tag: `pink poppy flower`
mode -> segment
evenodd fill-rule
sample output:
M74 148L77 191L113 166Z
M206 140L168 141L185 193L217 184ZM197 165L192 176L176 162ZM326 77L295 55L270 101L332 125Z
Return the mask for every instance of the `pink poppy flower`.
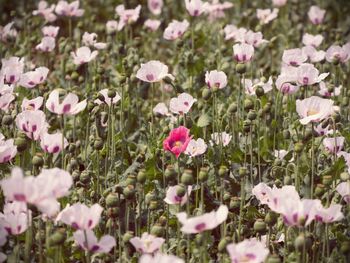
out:
M20 79L21 75L23 74L24 68L24 58L15 57L11 57L8 59L3 59L1 60L2 64L1 72L2 78L3 78L5 83L9 84L13 84L17 83Z
M141 64L141 66L136 75L137 78L143 81L152 83L154 82L158 82L165 78L166 77L168 77L173 80L175 78L170 74L168 72L168 66L167 66L159 61L153 60L151 60L145 64Z
M213 145L218 145L222 144L224 147L228 145L230 142L233 136L225 132L218 133L216 132L212 134L211 133L211 137L210 144Z
M182 21L181 22L176 20L172 20L171 24L170 22L169 24L165 30L163 35L164 39L169 40L174 40L179 38L182 37L185 32L188 28L189 27L189 23L186 19Z
M276 19L278 15L279 9L275 8L273 10L269 9L258 9L256 10L257 16L261 24L267 24Z
M29 100L26 98L23 99L21 106L22 111L31 110L39 110L41 107L43 103L43 97L40 96L34 99Z
M42 133L47 130L48 125L46 122L46 120L44 112L40 110L27 110L18 114L15 120L18 129L25 133L26 134L28 138L35 140L35 141L39 139Z
M43 37L40 43L36 46L36 50L38 50L44 52L49 52L53 51L56 45L55 43L55 39L54 37L50 37L47 36Z
M39 67L34 70L35 71L30 71L23 74L21 76L19 83L19 85L23 86L23 87L31 89L40 84L44 83L47 77L49 70L48 68L44 67Z
M55 220L56 222L60 221L76 229L83 230L90 230L94 228L98 223L100 219L103 208L98 204L93 205L89 208L84 204L80 203L76 203L71 206L67 205L58 215Z
M174 205L174 204L183 206L187 201L189 196L190 196L192 190L192 186L188 186L187 189L187 193L183 196L182 197L177 195L177 192L178 186L170 186L167 191L166 193L166 197L164 199L165 202L170 205Z
M304 125L305 125L311 122L318 122L329 117L334 111L334 101L333 101L329 99L324 99L316 96L312 96L312 97L304 99L305 100L297 100L296 103L296 110L301 119L300 118L300 123Z
M65 149L68 145L68 142L66 138L64 138L64 141L62 146L62 134L61 132L57 132L53 134L50 134L46 132L42 134L40 138L41 139L40 144L41 148L46 152L54 154L61 152L63 149L64 146Z
M53 13L55 8L55 6L53 3L50 7L46 1L40 1L38 4L38 9L33 11L32 14L35 15L39 15L43 16L46 22L54 22L57 18L55 14Z
M58 34L60 28L57 26L58 27L52 26L45 26L42 28L42 32L44 36L56 38L56 37Z
M342 197L348 205L349 203L350 205L350 183L348 180L347 182L343 182L338 185L337 184L336 190Z
M233 47L234 58L240 63L245 63L251 61L254 54L254 48L252 45L244 43L240 43L242 44L235 44Z
M120 18L118 25L118 31L120 31L126 25L133 23L137 21L139 17L141 9L141 5L139 5L134 9L125 9L124 5L118 5L115 10L118 15Z
M103 235L98 242L97 238L92 230L78 230L73 233L73 237L75 241L81 248L94 254L95 253L109 253L111 250L116 244L115 238L110 235Z
M245 89L245 93L248 95L256 95L256 93L255 92L258 87L262 87L264 91L264 93L267 93L271 91L272 89L273 82L271 76L268 81L266 83L261 80L257 79L254 80L254 82L250 79L242 79L242 83Z
M265 204L268 205L271 201L272 194L272 190L271 187L270 187L264 183L259 183L258 185L254 186L254 188L252 190L252 194L259 200L261 204Z
M254 238L250 239L246 239L241 242L237 243L233 243L229 244L226 248L230 256L231 260L231 262L238 263L259 263L264 262L267 257L269 253L269 251L266 247L265 243Z
M65 1L60 0L57 4L55 10L56 14L61 15L59 16L76 17L80 17L84 14L84 10L83 9L79 9L79 0L69 3Z
M203 1L199 0L185 0L185 6L189 14L194 17L199 16L205 11L206 5Z
M17 35L18 34L17 30L13 28L14 22L7 23L4 27L0 26L0 40L4 42L6 42L11 39L14 39Z
M106 27L107 34L111 34L115 33L118 29L118 22L115 20L109 20L108 22L107 20Z
M179 126L181 127L176 128L171 131L169 135L163 142L163 149L172 153L178 158L182 152L183 153L185 151L191 139L190 134L190 130L183 126Z
M305 46L314 46L312 47L317 48L323 41L324 37L322 35L318 34L319 35L314 35L306 33L303 35L302 42Z
M343 148L345 139L344 137L330 137L328 138L324 138L323 143L324 148L330 153L336 153L340 152Z
M287 0L272 0L273 5L277 7L281 7L287 4Z
M327 97L338 96L341 94L342 86L343 85L337 86L339 87L334 87L334 91L333 92L329 92L327 86L325 82L321 81L319 84L319 88L320 88L318 92L321 96Z
M74 52L71 52L71 56L73 57L73 63L76 65L81 65L89 62L95 59L98 54L98 51L96 50L92 52L91 51L89 47L84 46L79 48Z
M157 15L159 15L161 12L161 10L163 6L163 0L148 0L147 2L148 8L152 14Z
M1 132L0 134L0 163L4 163L8 162L14 158L16 156L17 152L17 148L14 144L14 139L11 139L5 140L5 138Z
M166 103L158 103L153 109L153 113L157 115L165 116L169 116L169 111L166 105L164 104Z
M322 9L317 6L313 5L315 6L311 6L308 12L308 17L312 24L317 25L323 23L324 18L326 10Z
M233 7L233 4L230 2L226 1L222 3L219 2L219 0L213 0L211 3L207 2L205 7L205 11L209 16L209 21L213 21L217 19L225 17L225 15L224 11Z
M260 32L254 32L250 30L244 34L244 41L242 42L252 45L256 48L263 44L268 43L268 41L263 38L263 34Z
M333 130L330 130L330 125L328 125L324 128L322 127L322 123L318 125L316 125L314 126L314 130L317 134L318 136L322 136L330 134L333 134Z
M305 64L300 65L297 70L297 80L298 84L306 86L308 85L312 85L316 83L318 83L326 78L329 74L330 73L323 73L319 75L319 73L318 69L315 68L314 65L307 63L303 63Z
M282 57L282 61L286 64L292 66L298 66L305 62L307 59L307 55L304 54L301 49L297 48L293 49L284 50Z
M325 54L327 54L323 51L322 50L318 51L312 46L306 46L302 48L302 53L309 59L311 63L316 63L324 60L325 58Z
M209 213L206 213L200 216L188 218L186 213L184 212L179 213L176 215L178 219L182 225L181 231L187 234L191 234L200 233L207 230L211 230L215 228L226 220L228 215L228 209L226 205L221 205L218 209L217 211L213 211Z
M144 24L144 26L152 31L156 31L159 27L161 23L161 21L160 20L152 19L147 19Z
M78 102L79 100L78 96L72 93L68 93L66 97L63 100L61 104L59 98L59 92L57 88L56 90L52 91L49 96L46 102L46 108L53 113L55 113L61 115L75 115L82 111L86 108L87 104L86 99L80 102Z
M0 110L7 112L8 112L10 105L15 99L15 98L14 94L10 93L6 93L0 96Z
M318 207L317 207L315 219L317 221L319 221L323 223L331 223L342 220L344 217L343 213L341 212L342 206L338 204L332 204L327 208L323 207L321 203L320 203Z
M95 33L91 33L85 32L83 35L82 39L82 43L86 46L95 47L93 48L100 49L105 49L107 47L107 43L97 42L97 34Z
M165 241L163 238L159 238L148 233L144 232L141 237L134 237L130 239L130 243L133 245L136 250L142 254L151 254L155 253L160 250L160 249L162 245Z
M188 145L186 149L185 154L189 155L191 157L195 157L201 155L205 153L207 149L207 145L203 139L200 138L196 140L192 138Z
M221 71L214 70L209 72L207 71L205 75L205 81L209 88L211 88L222 89L226 87L227 83L227 78L226 74L222 71Z
M170 111L175 114L187 114L191 108L193 104L198 100L196 99L194 99L190 94L186 93L181 93L179 96L171 99L169 105Z
M31 224L31 218L32 218L30 209L28 211L26 204L22 202L9 202L4 205L3 213L0 213L0 223L5 230L6 230L9 235L18 235L24 233Z
M143 254L140 259L139 262L140 263L185 263L185 261L177 257L172 255L168 255L160 253L155 253L154 255L148 254Z
M333 45L331 46L327 49L325 57L327 61L331 63L335 62L339 62L343 63L347 62L350 58L350 44L347 44L343 46Z
M238 32L238 28L235 25L229 24L224 27L225 40L231 40L229 39L235 40L237 32Z
M275 84L277 89L284 94L293 94L297 92L300 86L296 85L296 76L291 75L284 73L283 73L277 77Z
M104 103L110 106L119 102L121 98L119 94L117 92L114 98L112 98L108 97L108 89L106 88L107 89L103 89L100 91L98 92L104 97L104 101L99 100L101 99L97 99L93 102L99 105Z

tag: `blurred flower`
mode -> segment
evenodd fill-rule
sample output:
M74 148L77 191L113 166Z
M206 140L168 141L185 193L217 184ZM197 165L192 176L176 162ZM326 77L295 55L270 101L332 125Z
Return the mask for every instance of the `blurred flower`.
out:
M119 94L117 92L115 96L115 97L112 98L108 97L108 89L102 89L102 90L98 92L104 97L104 100L102 101L99 99L97 99L93 102L99 105L104 103L110 106L119 102L121 98Z
M342 85L338 86L339 87L334 87L334 91L330 93L327 87L325 82L321 81L319 84L319 91L318 91L320 95L325 97L338 96L341 94Z
M179 213L176 215L178 219L182 225L181 231L187 234L191 234L200 233L207 230L211 230L215 228L226 220L228 215L228 209L226 205L220 205L220 206L217 211L213 211L199 216L188 218L186 213L184 212Z
M94 50L96 51L91 52L90 48L85 46L78 48L75 52L71 52L71 56L73 57L73 63L76 65L81 65L85 63L87 63L95 59L98 54L98 51Z
M255 92L258 87L262 87L264 91L265 94L271 91L272 90L273 80L272 82L272 77L270 76L268 81L266 83L261 80L257 79L254 80L254 82L250 79L242 79L242 83L245 89L245 93L248 95L256 95Z
M155 253L154 255L148 254L143 254L140 258L138 263L185 263L185 261L177 257L172 255L168 255L159 253Z
M308 12L308 17L312 24L317 25L323 23L324 18L325 14L326 11L322 9L317 6L313 5L314 6L311 6Z
M230 142L232 138L232 135L225 133L227 132L222 132L220 133L216 132L212 134L211 135L211 139L210 141L211 145L218 145L222 144L224 147L228 145Z
M281 7L287 4L287 0L272 0L273 5L277 7Z
M206 6L206 4L200 0L185 0L185 5L187 10L190 15L196 17L196 16L200 16L205 10Z
M40 110L25 110L17 115L15 121L18 129L25 133L27 137L33 140L38 140L43 132L47 130L48 125L46 122L46 120L44 112Z
M169 40L174 40L181 37L189 27L189 23L186 19L181 22L176 20L172 20L171 24L170 22L169 24L165 30L163 35L164 39Z
M188 186L187 189L187 191L184 196L178 196L177 193L178 186L170 186L166 192L166 196L164 199L164 201L168 204L173 205L175 204L183 206L187 201L190 195L192 190L192 186Z
M226 87L227 83L227 78L226 74L222 71L221 71L214 70L209 72L207 71L205 75L205 81L209 88L211 88L222 89Z
M259 183L258 185L254 186L254 188L252 190L252 194L259 200L261 204L265 204L267 205L270 203L272 195L272 191L271 187L270 187L264 183Z
M331 153L337 153L343 149L345 138L343 137L329 137L323 139L323 145L328 152Z
M193 139L192 138L188 145L186 149L185 154L190 155L188 156L195 157L204 154L207 149L207 145L203 139L199 138L197 140Z
M347 204L350 204L350 181L346 181L348 182L343 182L337 185L336 189L339 194L340 194Z
M0 226L6 230L9 235L18 235L26 231L29 226L30 226L31 222L31 211L27 209L27 207L25 203L21 202L7 202L4 206L3 213L0 213Z
M301 85L307 86L308 85L312 85L316 83L318 83L326 78L329 74L330 73L323 73L319 75L319 71L314 67L314 65L307 63L303 63L305 64L300 65L297 70L297 82Z
M227 250L230 256L231 260L231 262L238 263L258 263L265 262L265 260L269 253L269 251L264 243L254 238L250 239L246 239L238 243L232 243L228 245L227 246Z
M61 152L63 147L65 148L68 146L68 142L66 138L64 138L64 142L62 144L62 134L61 132L57 132L53 134L50 134L46 132L42 134L40 138L41 142L40 143L41 148L46 152L55 154Z
M36 47L36 49L41 51L44 52L49 52L53 51L56 45L55 43L55 39L54 37L44 36L41 41Z
M250 30L244 34L244 41L242 42L252 45L256 48L263 44L269 42L263 38L263 34L260 32L254 32Z
M209 21L212 21L225 16L225 15L224 11L233 7L233 5L231 2L225 1L224 3L220 3L219 0L213 0L211 3L209 2L206 3L205 8L205 14L206 12L209 16Z
M91 33L85 32L83 35L82 39L82 43L86 46L95 47L93 48L100 49L105 49L107 47L107 43L97 42L97 34L95 33Z
M347 44L343 46L333 45L328 48L326 52L325 57L328 62L339 62L343 63L347 62L350 58L350 43Z
M57 18L55 14L53 13L55 8L55 5L53 4L49 7L47 2L45 1L40 1L38 4L38 9L33 11L32 14L35 15L39 15L43 16L46 22L54 22Z
M83 9L79 9L79 0L75 1L74 1L71 3L69 3L65 1L60 0L57 4L55 10L56 14L61 15L59 16L76 17L80 17L84 14L84 10Z
M273 10L269 9L258 9L256 10L257 14L257 18L259 19L261 24L267 24L273 20L276 19L279 11L279 9L275 8Z
M333 132L333 130L330 130L330 126L328 124L325 128L321 127L323 126L321 122L319 125L315 125L314 127L314 131L316 132L318 136L322 136L330 134L334 133Z
M118 22L115 20L109 20L108 22L107 20L106 26L107 34L111 34L116 32L118 29Z
M317 221L319 221L323 223L330 223L342 220L344 217L343 213L341 212L342 206L338 204L332 204L327 208L323 207L321 203L320 203L318 207L317 207L315 219Z
M83 249L89 251L93 253L107 253L111 251L111 250L116 244L115 238L110 235L105 235L101 237L99 241L97 239L93 231L88 229L89 230L78 230L73 233L73 237L76 243Z
M280 75L277 78L275 84L277 89L283 93L284 94L293 94L298 91L299 87L296 82L297 74L297 68L295 68L291 66L284 66L286 67L282 67L282 71Z
M126 25L133 23L137 21L139 17L141 9L141 5L139 5L134 9L125 9L124 5L118 5L115 9L116 12L120 18L118 25L118 31L120 31Z
M159 61L155 60L151 60L145 64L141 64L141 66L136 75L137 78L143 81L152 83L154 82L158 82L165 78L165 77L169 77L171 79L175 79L172 75L168 73L168 67L164 64Z
M58 27L52 26L45 26L42 28L42 32L44 36L56 38L56 37L58 34L60 28L57 26Z
M169 105L170 111L175 114L187 114L191 108L194 103L197 102L197 99L194 99L190 94L186 93L181 93L179 96L171 99Z
M68 93L61 103L60 102L59 97L59 93L58 89L54 89L50 94L46 102L46 107L50 112L55 113L60 115L64 114L65 115L75 115L84 110L85 109L87 104L86 99L78 103L79 99L78 96L72 93Z
M17 148L14 144L14 139L10 139L6 140L5 139L2 133L0 133L0 163L4 163L8 162L16 156L17 152Z
M234 58L240 63L244 63L249 62L252 58L254 54L254 48L252 45L244 43L240 43L242 44L235 44L233 47Z
M314 46L312 47L317 48L322 42L324 38L323 36L319 34L318 35L314 35L306 33L303 35L302 42L305 46Z
M166 103L158 103L153 109L153 113L156 114L163 116L169 116L169 111L166 105L164 104Z
M37 98L29 100L26 98L23 99L21 106L22 111L31 110L39 110L41 107L43 103L43 97L39 96Z
M147 2L148 8L152 14L157 15L159 15L161 12L161 10L163 6L163 0L148 0Z
M47 77L49 70L48 68L44 67L39 67L34 70L35 71L30 71L25 73L21 75L19 82L19 85L24 87L27 88L31 89L40 84L44 83Z
M160 249L162 245L165 241L163 238L159 238L148 233L144 232L141 237L134 237L130 239L130 243L133 245L136 250L142 254L151 254L155 253L160 250Z
M323 120L324 119L329 117L334 111L334 101L333 101L329 99L324 99L316 96L312 96L312 97L304 99L305 100L297 100L296 103L296 110L299 115L301 119L300 120L301 124L305 125L311 122L318 122Z
M16 99L15 98L14 94L10 93L6 93L0 96L0 110L2 110L6 112L8 112L11 102L12 102Z
M170 131L169 135L163 142L163 146L164 150L168 151L174 154L177 158L179 157L181 153L185 152L186 149L191 139L190 134L190 130L183 126L177 127Z
M288 65L293 66L299 66L307 60L307 55L304 54L301 49L297 48L293 49L284 50L282 57L282 61Z
M278 159L283 160L285 156L290 152L285 150L281 149L283 150L275 150L274 152L274 156Z
M156 31L159 27L161 23L161 21L160 20L152 19L147 19L144 24L146 28L150 29L152 31Z
M14 22L7 23L4 27L0 26L0 40L4 42L8 41L10 39L14 39L17 35L17 30L13 28Z
M89 208L84 204L80 203L76 203L71 206L67 205L58 215L55 220L56 222L60 221L76 229L83 230L90 230L94 228L98 223L100 219L103 208L98 204L93 205Z
M8 59L3 59L1 60L2 64L0 75L3 79L5 83L10 84L14 84L19 81L22 74L24 70L24 58L15 57L11 57Z
M321 51L317 51L313 46L306 46L302 48L302 53L309 59L311 63L316 63L324 60L325 58L325 51L319 50Z

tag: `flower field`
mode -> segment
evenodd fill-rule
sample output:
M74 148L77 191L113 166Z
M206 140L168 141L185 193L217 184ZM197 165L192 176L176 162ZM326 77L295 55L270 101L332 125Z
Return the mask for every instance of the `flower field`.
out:
M77 0L19 1L0 1L0 262L49 263L77 262L160 263L262 263L314 263L350 263L350 2L346 0L251 0Z

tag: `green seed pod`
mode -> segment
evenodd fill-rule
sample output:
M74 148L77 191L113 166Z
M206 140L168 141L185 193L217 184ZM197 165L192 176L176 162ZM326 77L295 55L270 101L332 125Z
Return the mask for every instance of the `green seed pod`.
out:
M289 130L284 130L283 133L283 138L287 140L291 139L290 138L290 134Z
M2 124L6 126L11 125L13 123L13 119L12 116L7 114L8 115L4 115L2 119Z
M341 106L344 107L348 106L349 104L349 97L343 97L341 102Z
M343 254L348 254L350 251L350 241L348 240L344 240L346 241L342 241L341 245L340 250Z
M237 112L238 107L236 103L234 102L230 104L228 110L229 113L232 114L236 112Z
M135 186L136 184L136 176L132 174L128 175L128 176L125 181L126 185L131 185Z
M109 89L107 95L108 97L112 99L113 98L116 96L116 91L112 89Z
M254 102L250 99L248 98L244 100L244 107L245 111L248 111L254 108Z
M304 145L304 144L300 142L296 142L298 143L295 143L294 147L294 151L297 153L301 153L303 151Z
M66 230L62 228L58 229L49 237L49 242L50 246L55 246L62 245L66 239Z
M44 160L42 156L37 154L33 157L32 161L33 165L37 167L39 167L43 166L44 162Z
M220 167L218 173L220 177L224 177L226 176L228 172L228 168L224 165L223 165L221 166Z
M109 209L108 207L107 213L108 217L113 218L117 218L119 215L119 211L120 211L119 207L110 207Z
M155 194L152 192L148 192L145 196L145 202L148 206L152 200L155 200Z
M284 185L291 185L292 184L292 180L291 176L285 176L284 179Z
M176 179L177 173L173 165L169 165L166 167L165 174L164 174L166 179L168 180L172 180Z
M246 167L240 167L239 170L239 176L242 178L247 175L248 171Z
M218 251L221 253L226 251L226 247L231 241L232 240L228 237L224 237L226 238L221 239L218 245Z
M312 243L311 239L310 238L305 236L304 234L301 234L295 239L294 244L295 249L299 251L303 251L305 245L306 252L311 247Z
M211 96L211 90L208 88L204 88L202 92L202 98L205 100L209 100Z
M252 121L256 119L257 118L257 114L255 110L250 110L248 113L247 118Z
M122 238L123 243L125 243L125 244L129 242L132 237L134 236L133 233L134 232L129 231L125 233Z
M80 174L79 181L84 184L88 184L90 181L90 173L86 170L84 171Z
M264 87L258 86L255 91L255 93L258 97L262 97L265 93L264 89L262 88Z
M246 71L246 65L243 63L238 63L235 68L236 72L240 74L244 74Z
M141 184L144 184L147 178L146 171L145 169L142 169L138 172L137 177L137 182Z
M71 78L71 79L75 81L76 80L78 80L79 76L79 75L75 70L73 73L72 71Z
M193 174L192 170L187 169L186 168L184 172L181 176L181 181L180 179L181 183L182 183L186 185L192 185L194 182Z
M276 224L278 216L277 214L271 211L269 211L266 215L264 221L265 219L265 223L270 226L272 226Z
M331 185L333 181L333 177L330 175L324 175L322 178L322 184L326 185L324 186L329 186Z
M186 193L186 187L184 185L180 184L178 185L177 186L176 191L176 195L180 197L184 197Z
M313 130L309 128L306 128L305 131L305 135L304 133L303 139L304 141L308 141L310 138L311 140L311 138L313 134Z
M238 197L232 197L230 201L230 202L229 206L231 210L239 209L240 205L240 198Z
M130 199L129 200L134 198L135 196L135 189L133 185L126 185L128 186L123 189L123 194L126 199Z
M261 219L257 219L254 224L253 228L255 232L260 233L264 233L266 230L266 223Z
M26 138L20 137L19 137L15 139L15 143L13 143L17 146L17 150L20 152L22 152L26 150L28 145L27 142Z
M206 167L201 167L200 170L199 175L199 179L202 183L203 182L207 181L208 177L208 168Z
M166 227L167 221L167 217L165 216L160 216L158 222L159 220L159 224L164 227L165 225Z
M102 150L102 149L104 145L104 143L102 139L100 138L96 138L94 142L94 149L98 150Z
M340 179L345 182L349 180L350 178L350 177L349 173L345 172L344 172L340 174Z
M322 184L317 184L316 188L315 189L315 194L317 197L321 197L325 192L325 186Z
M110 193L106 198L106 203L107 207L115 207L119 206L119 199L116 193Z
M158 201L156 200L154 200L150 202L149 208L150 210L154 210L158 209Z
M164 227L163 227L159 225L154 225L151 229L151 234L158 237L162 237L164 234Z

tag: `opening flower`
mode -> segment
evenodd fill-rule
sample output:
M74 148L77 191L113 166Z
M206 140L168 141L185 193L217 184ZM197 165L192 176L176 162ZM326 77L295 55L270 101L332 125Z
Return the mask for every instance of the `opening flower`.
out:
M80 102L78 96L72 93L68 93L66 97L63 99L62 103L60 103L59 96L59 90L57 89L53 91L52 91L49 96L46 102L46 108L50 111L57 114L62 115L75 115L85 109L87 104L86 99Z
M166 194L166 198L165 196L164 200L166 203L171 205L176 204L184 205L187 201L190 195L192 190L192 186L188 186L187 189L187 191L184 196L178 196L177 193L178 186L170 186L167 191Z
M73 237L76 243L83 249L89 251L93 253L108 253L116 244L115 238L110 235L105 235L100 238L100 240L97 240L97 238L92 230L78 230L73 233Z
M226 87L227 83L227 78L226 74L222 71L221 71L214 70L209 72L207 71L205 75L205 81L209 88L220 89L222 89Z
M170 111L175 114L187 114L191 108L193 104L198 100L196 99L194 99L190 94L186 93L181 93L179 96L171 99L169 105Z
M263 242L254 238L252 239L246 239L241 242L237 243L232 243L227 246L227 250L230 256L231 260L231 262L240 263L259 263L264 262L269 253L269 250L268 250Z
M165 241L163 238L159 238L150 234L146 232L142 234L141 238L139 237L134 237L130 239L130 243L134 246L137 251L143 254L152 254L160 250L160 249L162 245Z
M141 65L140 69L137 72L136 77L141 80L147 82L151 83L160 81L166 77L168 77L171 79L175 79L172 75L168 73L168 66L159 61L153 60Z
M174 154L177 158L179 157L181 153L185 152L186 149L191 139L190 134L190 130L183 126L179 126L181 127L176 128L171 131L169 135L163 142L163 146L164 150L168 151Z
M169 24L165 30L163 35L164 39L169 40L174 40L181 37L189 27L189 23L186 19L182 21L173 20L170 24L169 22Z

